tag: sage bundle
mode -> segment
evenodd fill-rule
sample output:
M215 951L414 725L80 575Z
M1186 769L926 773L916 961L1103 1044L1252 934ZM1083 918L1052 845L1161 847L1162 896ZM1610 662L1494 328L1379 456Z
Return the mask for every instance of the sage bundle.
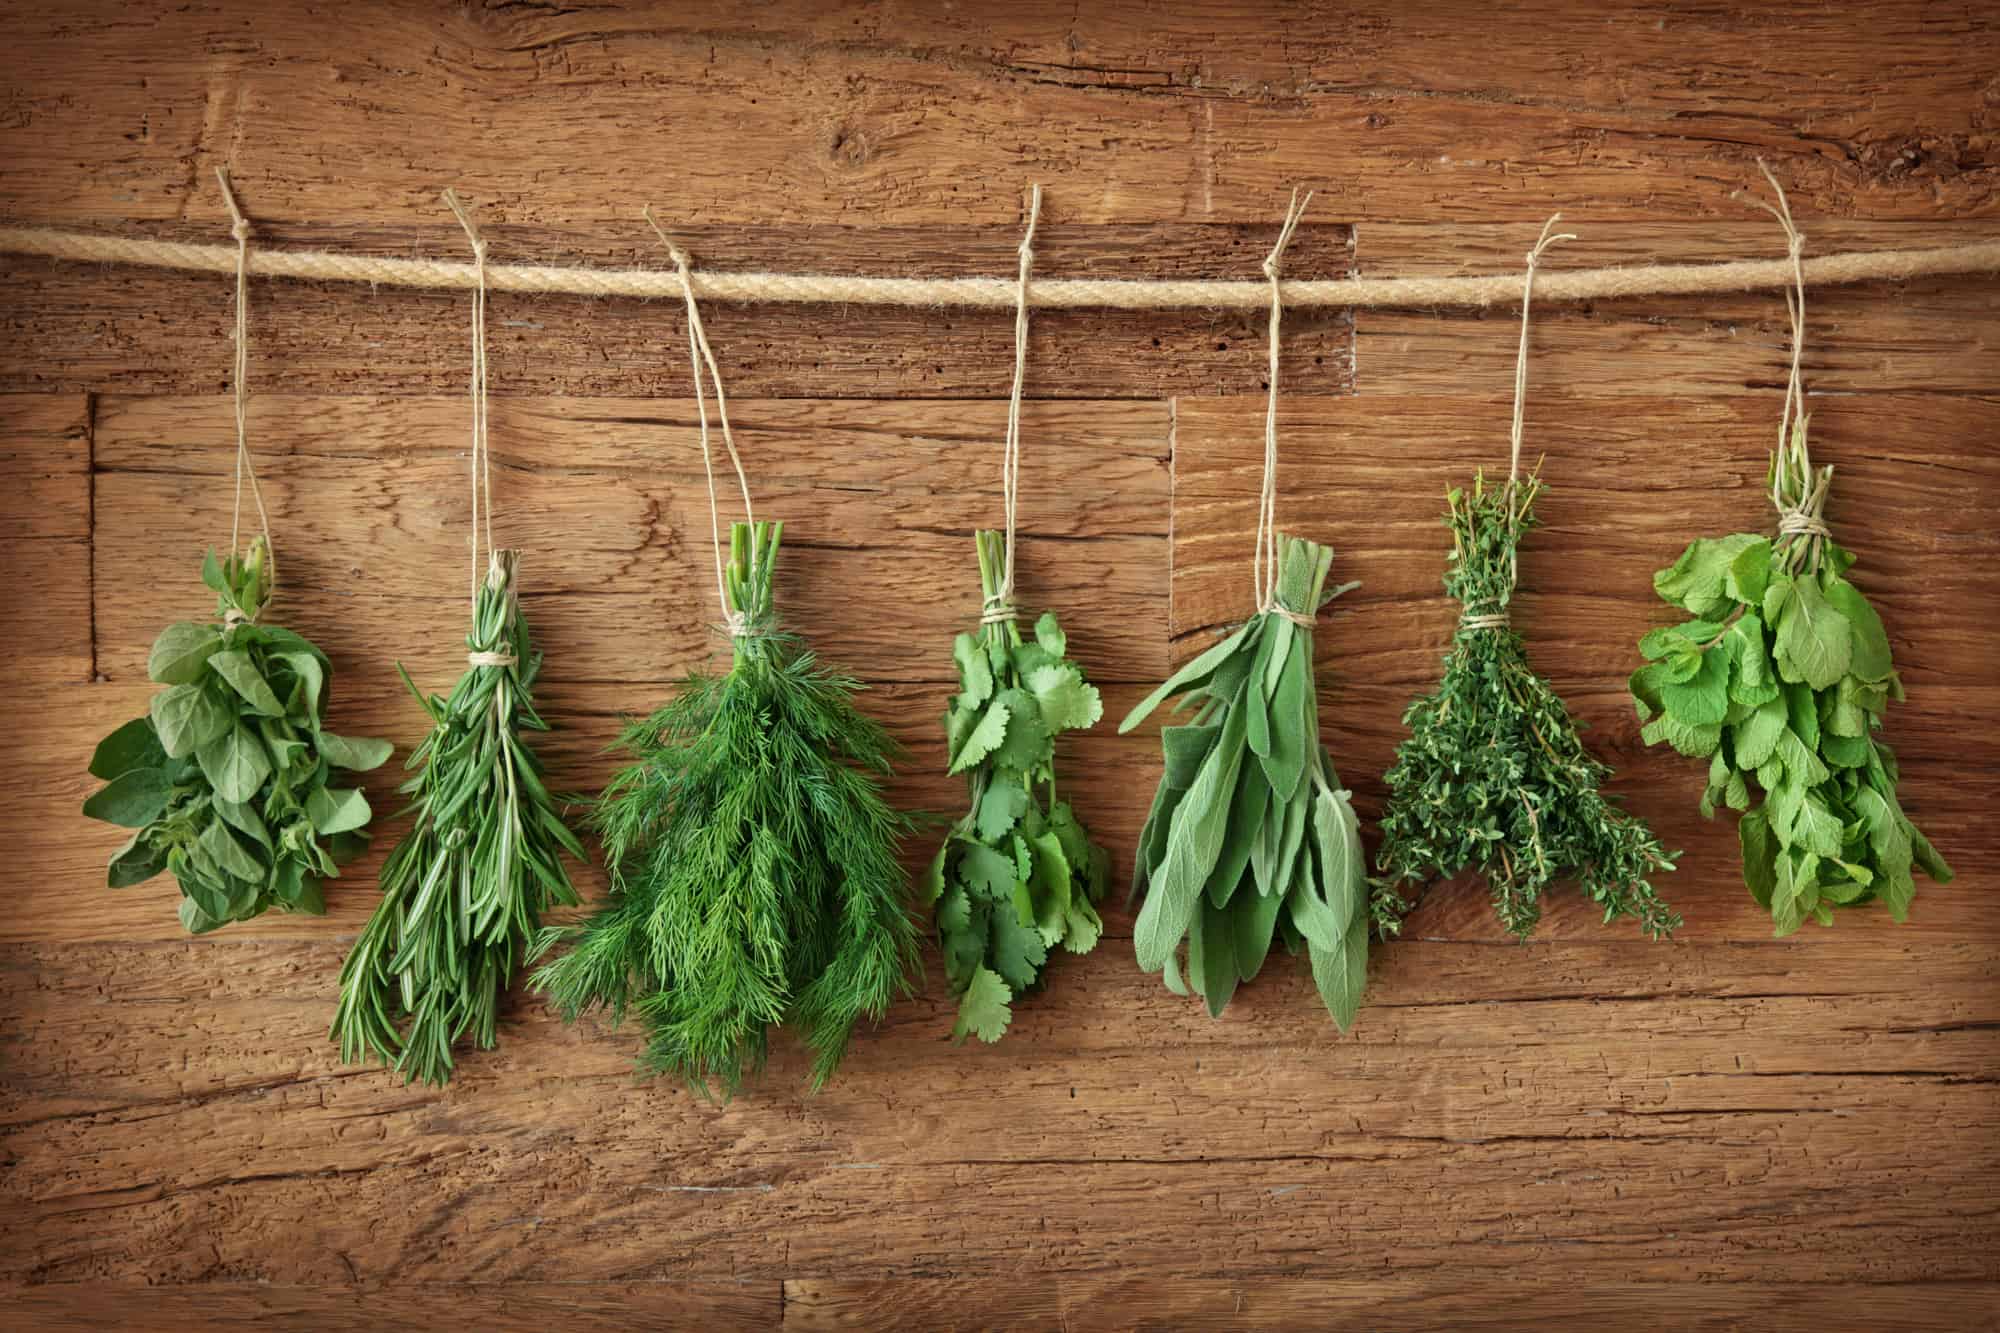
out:
M499 1000L539 932L544 911L579 903L562 858L586 859L582 846L565 824L523 733L549 730L535 709L531 692L540 665L517 601L515 551L492 551L488 576L479 588L467 643L470 665L448 697L424 696L399 664L404 683L430 716L433 729L406 763L416 773L401 787L416 822L385 862L380 875L382 898L348 955L340 975L340 998L330 1032L345 1063L377 1058L411 1080L442 1086L453 1075L452 1045L468 1031L479 1050L496 1045Z
M792 1026L812 1049L811 1085L821 1087L836 1071L858 1022L883 1015L893 998L909 993L917 931L898 854L911 821L888 806L879 789L898 747L884 728L854 707L859 682L826 668L777 619L772 589L783 525L749 519L749 489L729 426L721 383L694 297L689 258L669 241L684 292L718 583L733 659L726 674L692 673L673 700L623 731L619 744L633 758L592 804L589 821L603 841L612 899L579 927L543 930L537 954L568 941L569 949L540 967L531 980L567 1022L600 1008L615 1020L634 1010L646 1027L641 1069L676 1076L701 1093L731 1095L765 1063L772 1027ZM704 366L715 389L723 440L742 494L747 521L732 523L724 568L702 381Z
M486 244L453 191L443 197L472 242L477 274L472 317L471 548L468 668L448 697L424 696L399 663L398 675L432 720L432 730L405 765L416 772L402 786L415 824L386 860L380 874L381 900L350 951L340 974L340 996L330 1030L345 1063L377 1058L411 1080L442 1086L454 1073L453 1044L468 1032L479 1050L496 1045L499 1000L539 930L543 911L579 902L561 858L584 859L583 848L563 822L522 733L549 730L533 706L532 687L541 666L518 603L518 554L493 547L486 340ZM479 562L482 508L488 564L482 581Z
M1182 696L1174 711L1194 708L1190 722L1161 729L1166 769L1140 837L1133 893L1145 898L1133 932L1140 967L1161 973L1174 994L1200 993L1212 1016L1220 1016L1239 984L1257 977L1277 936L1294 956L1304 946L1322 1002L1343 1032L1354 1023L1365 984L1370 915L1358 820L1319 735L1312 652L1314 615L1331 599L1356 585L1325 587L1334 552L1308 540L1280 535L1274 604L1176 672L1128 715L1119 728L1127 733L1171 696Z
M1536 264L1550 242L1553 217L1529 257L1517 371L1510 475L1504 484L1489 487L1479 474L1470 490L1448 490L1446 523L1454 538L1443 587L1462 609L1437 690L1413 701L1402 718L1409 732L1385 778L1391 794L1383 818L1374 911L1385 933L1393 932L1410 905L1397 890L1474 870L1486 880L1499 922L1515 937L1528 937L1540 920L1547 887L1570 877L1609 921L1629 915L1656 940L1680 924L1649 880L1675 862L1644 822L1622 811L1599 788L1611 771L1584 747L1574 720L1553 687L1529 664L1523 638L1510 624L1520 541L1537 526L1533 504L1543 488L1538 472L1519 473L1529 307Z
M1143 899L1133 934L1139 967L1160 974L1174 994L1200 993L1211 1015L1219 1018L1238 986L1258 976L1277 937L1291 954L1305 947L1320 999L1343 1032L1356 1017L1366 977L1370 909L1357 819L1319 735L1312 632L1321 607L1354 584L1328 589L1332 550L1277 531L1277 412L1282 304L1278 264L1312 196L1294 193L1275 246L1262 265L1270 290L1265 449L1251 572L1258 613L1171 676L1120 723L1128 733L1170 697L1180 696L1173 711L1194 710L1189 722L1161 729L1165 770L1141 834L1131 895Z
M148 654L148 676L165 688L153 697L147 714L116 729L97 746L87 771L108 783L83 804L84 815L135 830L109 862L107 882L113 889L137 884L166 870L183 891L178 917L190 933L201 934L271 909L319 914L324 911L322 881L366 848L370 806L359 787L340 784L340 774L378 768L392 753L389 741L342 737L323 726L332 670L326 655L296 632L255 623L272 590L268 542L260 535L242 558L206 556L202 580L218 594L218 622L170 624Z
M368 846L369 803L359 787L338 784L338 773L373 770L391 755L389 741L341 737L323 726L332 673L326 654L296 632L257 623L278 586L269 522L248 445L247 222L237 205L225 170L216 170L237 243L233 383L236 434L234 511L227 558L208 552L200 576L219 599L214 623L175 622L159 635L148 654L148 678L166 687L152 698L147 715L120 726L97 746L87 771L108 784L85 801L83 814L135 831L110 859L106 880L113 889L136 885L164 871L175 877L183 895L177 914L186 930L198 935L271 909L319 914L324 910L322 881ZM240 545L243 495L247 478L263 530L245 549Z
M1103 715L1099 693L1066 656L1067 640L1052 612L1039 617L1031 640L1022 635L1002 588L1005 538L984 530L975 537L987 616L978 634L960 633L953 644L961 688L944 714L951 773L968 773L969 809L950 830L931 864L924 886L925 901L934 908L948 982L959 1002L953 1037L998 1041L1012 1019L1011 1003L1040 984L1045 963L1058 946L1080 955L1094 948L1104 928L1096 907L1109 885L1109 857L1056 792L1054 749L1057 733L1093 726Z
M1897 801L1899 770L1893 751L1877 738L1889 701L1904 699L1884 625L1864 594L1846 576L1856 557L1834 540L1823 516L1834 469L1811 464L1801 369L1804 293L1800 237L1776 181L1767 170L1789 241L1797 292L1787 294L1794 351L1778 439L1767 477L1778 518L1774 537L1752 532L1696 540L1653 580L1659 597L1694 619L1650 631L1638 644L1646 661L1629 683L1645 740L1710 763L1700 812L1711 819L1719 805L1737 811L1744 877L1754 899L1772 914L1775 935L1788 936L1810 918L1831 926L1834 910L1881 901L1897 923L1906 920L1915 893L1914 866L1942 884L1953 872Z

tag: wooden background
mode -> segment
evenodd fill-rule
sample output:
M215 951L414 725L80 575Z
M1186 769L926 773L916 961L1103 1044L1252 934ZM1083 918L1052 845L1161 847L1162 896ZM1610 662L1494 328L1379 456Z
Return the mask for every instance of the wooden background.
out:
M939 966L815 1098L788 1043L758 1089L723 1110L630 1078L631 1036L561 1024L517 996L497 1052L469 1056L444 1092L339 1064L325 1037L341 958L375 900L373 859L333 886L326 919L272 918L191 942L176 927L172 883L108 892L101 864L122 835L77 816L93 741L145 705L144 652L160 625L208 611L197 562L228 530L227 279L0 260L0 839L0 1305L27 1324L1020 1325L1973 1326L2000 1306L1999 686L2000 278L1951 278L1813 292L1808 356L1817 456L1840 467L1830 516L1888 622L1911 698L1891 719L1909 809L1960 870L1900 927L1869 911L1779 942L1739 881L1731 827L1698 818L1699 768L1641 747L1620 684L1658 607L1648 577L1692 536L1758 526L1787 348L1777 293L1542 308L1528 430L1554 488L1522 568L1531 648L1620 774L1616 787L1686 858L1664 887L1688 926L1657 946L1561 897L1532 944L1504 941L1476 883L1441 887L1376 963L1361 1023L1340 1038L1298 966L1279 961L1216 1022L1134 969L1124 913L1094 956L1063 960L1000 1046L953 1047ZM1528 3L855 5L269 4L100 1L11 7L0 21L0 215L19 222L226 242L212 167L229 164L262 243L458 257L463 243L436 194L451 183L475 203L500 260L664 265L636 215L650 201L714 268L1009 275L1027 181L1047 186L1041 274L1255 276L1292 182L1321 191L1287 265L1298 276L1512 271L1549 211L1581 234L1552 266L1779 255L1775 226L1733 195L1763 155L1789 183L1812 253L1990 238L2000 223L2000 17L1985 3L1539 5ZM898 798L951 811L938 734L953 633L977 615L971 529L994 522L1012 318L958 311L715 307L707 313L764 514L789 520L782 598L794 626L877 686L865 702L911 745ZM591 787L620 712L648 709L717 646L681 319L673 305L497 295L491 304L498 529L523 560L560 781ZM389 664L441 690L462 666L467 297L264 282L253 288L254 429L287 581L276 615L332 654L340 729L416 742L423 722ZM1057 608L1116 718L1174 663L1246 612L1264 358L1260 316L1186 311L1037 315L1025 419L1022 580L1027 603ZM1336 577L1363 579L1320 630L1322 716L1337 763L1372 821L1406 699L1432 682L1455 613L1440 591L1443 487L1504 461L1514 313L1300 311L1286 321L1282 522L1339 548ZM1063 746L1069 791L1124 863L1157 770L1155 740L1106 727Z

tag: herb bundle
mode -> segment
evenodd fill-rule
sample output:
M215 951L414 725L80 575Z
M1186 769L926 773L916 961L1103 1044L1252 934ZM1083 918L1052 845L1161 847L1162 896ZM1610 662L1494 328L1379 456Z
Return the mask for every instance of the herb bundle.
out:
M1166 769L1140 838L1133 893L1145 899L1134 929L1139 966L1161 973L1175 994L1201 993L1212 1016L1220 1016L1239 983L1255 979L1277 936L1294 955L1305 945L1320 998L1342 1031L1353 1024L1365 984L1369 923L1364 860L1356 816L1319 736L1312 658L1312 616L1333 597L1355 585L1326 589L1333 551L1304 539L1279 535L1275 603L1175 673L1126 717L1119 730L1127 733L1170 696L1182 696L1174 711L1194 707L1190 722L1161 730Z
M1532 506L1542 483L1534 474L1489 489L1480 475L1470 493L1455 488L1446 495L1454 546L1443 584L1463 608L1437 691L1414 700L1402 718L1410 731L1385 778L1391 793L1383 819L1375 911L1387 932L1409 906L1395 891L1403 883L1421 885L1471 869L1485 876L1500 923L1517 938L1529 936L1540 918L1544 891L1556 880L1574 876L1584 894L1604 910L1604 921L1631 915L1655 939L1672 932L1680 919L1660 900L1647 877L1674 864L1644 822L1619 810L1598 789L1611 770L1587 752L1564 702L1528 662L1523 639L1508 623L1519 541L1537 525Z
M1779 430L1767 477L1778 518L1776 538L1750 533L1696 540L1653 581L1659 596L1695 619L1649 632L1638 645L1647 662L1629 681L1644 739L1711 762L1701 812L1711 819L1718 804L1743 812L1738 824L1745 880L1755 900L1772 913L1776 935L1790 935L1809 917L1831 926L1834 909L1881 900L1897 923L1905 920L1915 893L1914 865L1942 884L1954 873L1897 802L1899 771L1893 752L1875 737L1890 701L1904 698L1881 618L1845 575L1856 557L1833 541L1823 515L1834 469L1812 467L1801 365L1804 332L1803 237L1794 226L1783 190L1766 167L1778 203L1761 205L1780 221L1788 239L1796 287L1787 293L1793 355Z
M934 905L948 981L959 1002L953 1037L998 1041L1012 1019L1011 1002L1039 985L1049 952L1059 945L1078 955L1094 949L1103 927L1095 906L1108 886L1108 855L1055 793L1054 740L1059 731L1093 726L1103 714L1100 695L1066 656L1067 640L1052 612L1039 617L1032 640L1023 639L1004 594L1005 537L983 530L974 537L987 615L978 634L958 634L953 647L961 684L944 717L952 773L969 773L969 810L950 830L930 867L925 886L926 904Z
M447 698L425 697L399 665L404 682L432 718L433 730L405 764L418 771L399 790L411 796L415 825L385 861L380 878L383 897L342 967L340 1000L330 1031L347 1063L375 1056L412 1080L441 1085L453 1074L452 1045L469 1030L480 1050L495 1046L498 1001L550 908L579 902L561 857L585 858L583 849L564 823L541 777L541 765L520 734L548 729L533 705L532 687L540 665L518 606L515 551L495 551L476 599L468 642L471 664Z
M110 860L107 883L117 889L168 871L181 887L180 920L195 935L278 908L316 914L324 910L321 882L366 846L370 807L361 789L335 785L336 770L365 771L384 763L393 748L388 741L345 738L323 728L323 712L332 672L326 655L299 634L255 623L270 594L267 539L259 536L242 556L219 562L211 551L202 568L202 581L218 594L218 624L176 623L162 631L148 655L148 676L166 687L151 700L148 715L124 724L97 746L88 772L109 782L83 805L85 815L136 830Z
M916 936L896 851L909 821L886 805L876 783L889 772L895 744L882 727L854 708L855 681L821 667L799 639L776 626L770 589L783 524L732 524L725 590L735 660L726 675L693 674L674 700L624 731L620 743L636 760L612 779L591 810L610 870L614 899L579 928L544 930L538 951L571 939L570 951L538 968L532 981L569 1021L591 1008L638 1011L648 1031L641 1067L679 1076L697 1090L732 1093L763 1064L772 1026L792 1025L814 1050L812 1084L818 1088L833 1074L860 1019L881 1017L893 997L908 993Z

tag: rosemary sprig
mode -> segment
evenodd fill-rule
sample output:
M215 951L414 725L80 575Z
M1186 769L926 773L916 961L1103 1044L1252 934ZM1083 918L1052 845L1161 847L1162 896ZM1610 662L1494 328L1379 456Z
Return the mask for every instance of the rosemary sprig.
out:
M637 1011L648 1029L641 1068L679 1076L699 1092L732 1094L764 1063L772 1026L792 1025L813 1049L812 1085L818 1088L835 1072L858 1021L882 1016L892 999L908 992L917 934L896 849L910 822L885 804L876 783L888 774L895 744L883 728L853 707L858 682L820 667L798 638L776 627L770 588L783 524L733 524L725 587L732 619L734 661L726 675L692 674L675 700L625 730L619 742L635 760L611 780L591 810L609 865L614 899L579 928L543 930L536 953L569 939L573 947L537 970L532 982L568 1021L593 1008Z
M583 848L561 819L541 777L541 765L519 733L549 729L535 710L531 692L539 667L515 593L516 552L495 551L477 597L468 644L474 661L447 698L425 697L398 665L406 684L431 715L435 728L407 762L418 771L400 790L413 796L414 827L386 860L380 876L383 897L342 968L340 1001L330 1030L346 1063L375 1056L411 1079L442 1085L453 1073L452 1045L469 1030L480 1050L495 1046L498 1002L549 907L578 903L562 855L584 859Z
M1489 489L1480 475L1470 493L1454 488L1446 497L1454 547L1443 585L1463 608L1437 691L1414 700L1402 719L1410 731L1385 778L1392 792L1383 818L1373 910L1383 933L1393 933L1409 906L1396 892L1401 884L1423 885L1471 869L1486 877L1498 919L1517 938L1530 935L1541 916L1543 892L1553 881L1574 876L1585 894L1604 909L1604 920L1631 915L1655 939L1671 932L1680 920L1657 895L1647 877L1674 864L1645 823L1618 810L1598 789L1610 770L1586 751L1564 702L1527 661L1524 641L1505 618L1515 590L1517 544L1537 525L1532 506L1543 486L1537 473Z

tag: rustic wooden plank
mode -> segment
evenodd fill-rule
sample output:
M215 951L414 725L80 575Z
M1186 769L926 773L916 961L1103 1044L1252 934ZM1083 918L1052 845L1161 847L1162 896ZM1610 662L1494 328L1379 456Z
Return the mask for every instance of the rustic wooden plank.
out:
M936 681L950 677L949 640L978 615L979 590L970 534L1001 521L999 459L1005 404L731 402L759 516L787 520L778 594L784 615L825 656L874 681ZM668 681L717 650L718 606L693 402L637 399L500 399L491 410L498 540L524 548L524 594L552 681ZM397 657L427 681L458 672L469 498L463 458L469 418L465 400L271 396L253 400L253 434L286 586L275 615L325 647L345 674ZM1078 658L1098 679L1144 679L1164 667L1170 430L1165 404L1045 404L1024 408L1019 580L1025 606L1052 606L1076 632ZM99 580L110 593L98 609L101 672L112 681L143 678L144 653L161 626L204 605L196 575L202 539L223 540L234 429L228 399L104 399L97 423ZM179 542L186 578L158 578L162 532L185 532L188 513L214 517ZM741 511L725 497L724 522Z
M1411 1001L1375 1006L1345 1040L1318 1013L1301 967L1281 967L1217 1024L1129 969L1066 964L1048 1002L1031 1002L1001 1046L953 1048L936 989L857 1042L838 1082L807 1097L799 1053L783 1042L762 1087L720 1110L666 1086L634 1087L628 1039L562 1028L532 1009L514 1011L497 1052L467 1058L450 1090L406 1089L381 1070L339 1068L323 1034L341 945L215 938L169 945L5 947L0 977L15 1024L0 1088L11 1168L0 1188L18 1225L0 1243L0 1272L9 1281L252 1279L280 1283L706 1280L1123 1269L1239 1274L1295 1272L1302 1256L1330 1251L1385 1276L1520 1271L1627 1280L1705 1278L1723 1264L1737 1281L1988 1279L1994 1230L1989 1201L2000 1172L1985 1141L2000 1081L1991 942L1903 948L1829 941L1838 966L1801 970L1793 948L1587 946L1434 946L1397 956L1385 985ZM315 1246L270 1246L311 1216ZM1608 1022L1647 1039L1607 1043Z
M1530 414L1543 400L1563 396L1770 395L1785 382L1790 363L1789 326L1780 292L1768 292L1584 303L1535 303ZM1805 368L1810 386L1818 392L1990 392L2000 387L2000 348L1990 336L1991 311L2000 293L2000 278L1969 275L1904 283L1817 288L1809 296ZM1517 305L1512 310L1356 311L1356 362L1367 370L1356 385L1362 393L1512 393L1518 330ZM1777 224L1743 204L1747 216L1697 224L1605 220L1589 207L1565 208L1561 229L1579 237L1548 252L1544 272L1662 262L1698 263L1785 252ZM1518 270L1540 224L1370 224L1357 239L1357 267L1367 275L1453 276ZM1940 224L1865 222L1801 215L1810 253L1950 245L1970 233Z
M7 650L0 658L0 684L12 689L30 685L88 682L93 672L89 401L81 395L0 395L0 546L6 549L6 577L0 579L0 623L7 629Z
M1729 1330L1745 1327L1810 1330L1855 1324L1885 1330L1955 1329L1974 1323L2000 1299L2000 1286L1990 1282L1792 1284L1702 1281L1554 1283L1529 1277L1490 1278L1475 1284L1433 1279L1284 1277L1231 1282L1094 1273L1047 1284L1023 1279L793 1280L785 1283L785 1326L806 1329L854 1328L893 1322L938 1329L1015 1330L1058 1326L1071 1333L1100 1329L1280 1329L1362 1326L1388 1331L1539 1328Z
M132 1283L64 1283L11 1286L0 1290L0 1307L16 1330L84 1330L131 1326L155 1329L304 1328L318 1330L430 1329L458 1323L512 1328L529 1324L583 1329L632 1327L633 1323L720 1328L774 1327L783 1318L784 1292L776 1281L702 1284L639 1282L609 1284L456 1282L425 1285L286 1287L220 1280L197 1285L162 1288Z
M9 259L0 276L0 301L13 336L0 343L0 389L79 389L118 394L208 394L226 382L234 284L226 277ZM1009 312L865 307L814 309L715 304L704 316L727 390L740 397L1006 397L1012 381L1013 319ZM466 377L466 293L263 281L252 286L252 385L295 393L433 393L461 391ZM1265 365L1254 311L1044 311L1032 319L1027 391L1032 398L1146 398L1259 389ZM489 350L493 388L502 395L688 395L690 370L680 303L498 293L491 297ZM1014 275L1019 225L912 227L794 226L675 226L675 233L704 266L727 270L815 271L887 276ZM1265 224L1046 225L1036 233L1036 273L1043 277L1255 277L1278 227L1275 218ZM495 262L569 263L622 268L670 268L632 201L626 217L580 229L498 225L485 227ZM439 205L395 227L265 224L260 199L245 188L244 204L258 219L257 245L387 255L465 256L463 235ZM1320 392L1344 392L1350 382L1352 322L1345 310L1313 310L1288 322L1285 375ZM1326 215L1301 229L1288 251L1289 272L1339 278L1352 270L1351 229ZM186 223L147 227L148 235L208 243L227 242L227 227Z
M1769 400L1621 400L1615 414L1587 398L1537 402L1527 448L1548 453L1544 529L1525 544L1517 615L1535 660L1587 727L1592 748L1619 772L1610 788L1686 856L1663 890L1696 931L1763 933L1738 874L1733 820L1698 818L1699 773L1676 755L1643 746L1623 684L1644 630L1672 618L1651 593L1651 576L1692 537L1768 526L1763 457L1777 426ZM1992 538L2000 515L2000 458L1985 444L2000 427L2000 403L1990 398L1827 397L1815 417L1816 458L1839 467L1829 518L1861 560L1854 575L1883 611L1911 697L1892 714L1889 738L1905 761L1903 795L1962 873L1953 886L1923 886L1919 908L1963 926L1996 866L1985 810L2000 790L2000 766L1964 748L1966 728L1988 729L2000 719L1988 627L1964 608L1999 603ZM1468 482L1475 463L1505 471L1508 399L1494 397L1368 396L1344 399L1287 398L1282 405L1279 523L1336 546L1335 577L1363 582L1329 608L1317 637L1324 729L1339 768L1367 822L1378 816L1407 701L1433 685L1458 612L1439 586L1447 542L1440 524L1444 488ZM1254 398L1177 404L1173 620L1178 655L1187 657L1250 610L1250 558L1262 453L1263 402ZM1492 916L1476 885L1456 884L1432 893L1410 928L1460 938ZM1548 930L1602 930L1580 897L1558 895Z
M0 194L10 212L52 220L178 218L207 196L209 164L226 157L273 218L379 220L431 207L442 180L497 198L515 221L628 214L632 164L672 160L675 191L699 221L874 219L905 224L1012 219L1025 176L1049 184L1063 220L1266 219L1276 196L1300 177L1329 184L1328 205L1348 217L1533 217L1558 196L1596 198L1634 215L1698 216L1719 206L1761 153L1801 180L1807 203L1875 217L1971 216L1999 209L1985 111L2000 32L1987 15L1900 3L1829 13L1800 2L1752 15L1636 12L1607 26L1458 3L1317 12L1287 23L1281 54L1241 54L1268 41L1264 10L1186 6L1088 16L1047 3L921 21L792 3L754 21L710 15L694 22L643 7L461 9L423 15L381 0L273 24L248 0L201 9L99 3L13 13L0 33L14 57L13 112L0 127ZM1204 63L1218 33L1233 30L1233 52Z

